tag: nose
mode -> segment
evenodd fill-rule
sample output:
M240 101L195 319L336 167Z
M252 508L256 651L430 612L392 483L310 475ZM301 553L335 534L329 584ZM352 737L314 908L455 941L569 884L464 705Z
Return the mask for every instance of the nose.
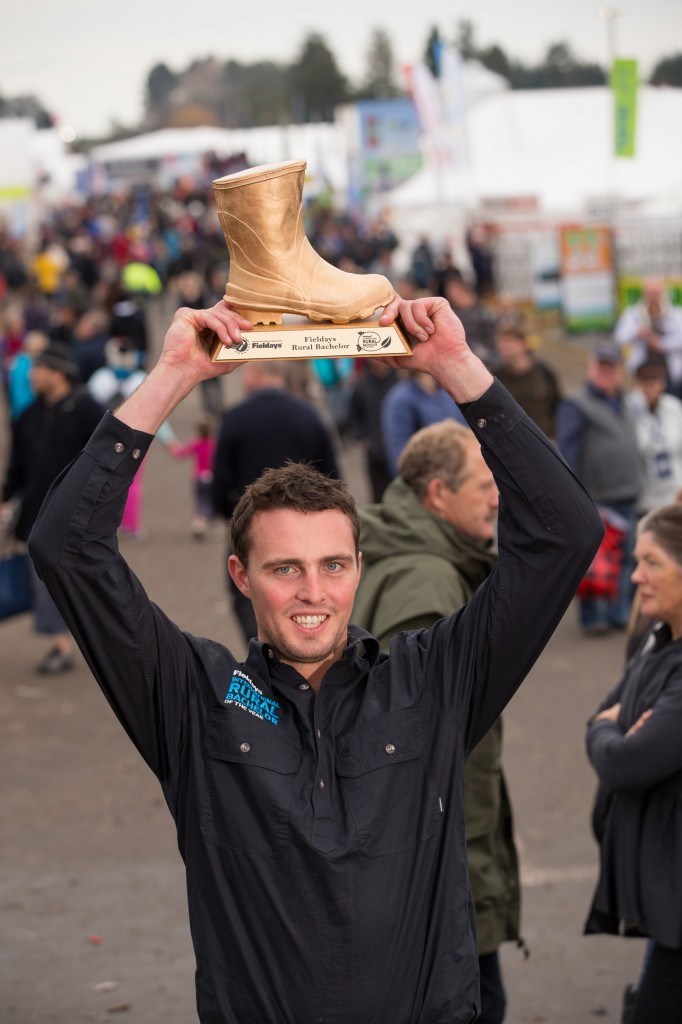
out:
M318 605L324 602L324 597L322 581L317 573L302 573L296 595L298 599L312 605Z
M630 578L632 583L638 586L642 581L641 566L637 565L632 573Z

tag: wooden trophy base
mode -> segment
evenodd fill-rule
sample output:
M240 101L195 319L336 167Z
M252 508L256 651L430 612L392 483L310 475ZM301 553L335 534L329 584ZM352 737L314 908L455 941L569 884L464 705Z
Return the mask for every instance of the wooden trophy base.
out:
M387 326L380 326L377 320L355 321L340 325L312 322L303 317L284 316L285 324L274 326L257 326L248 331L242 331L242 344L227 346L216 340L211 350L211 361L248 361L258 359L356 358L361 357L410 356L412 351L404 332L395 322Z

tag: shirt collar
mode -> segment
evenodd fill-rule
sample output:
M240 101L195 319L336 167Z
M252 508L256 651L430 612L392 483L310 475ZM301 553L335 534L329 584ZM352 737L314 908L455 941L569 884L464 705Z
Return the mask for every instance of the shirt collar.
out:
M370 633L360 627L351 624L348 628L348 642L342 657L342 662L358 659L366 659L370 668L374 666L380 654L380 644ZM254 638L250 640L245 664L256 676L263 672L270 674L275 667L279 674L285 669L295 670L282 662L276 648L270 644Z

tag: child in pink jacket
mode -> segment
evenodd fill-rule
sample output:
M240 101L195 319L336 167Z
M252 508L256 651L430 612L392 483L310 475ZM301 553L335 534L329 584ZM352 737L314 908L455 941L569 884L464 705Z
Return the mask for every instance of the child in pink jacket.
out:
M169 446L172 455L178 459L193 458L192 477L194 485L194 512L191 524L191 531L194 538L200 540L205 537L208 527L214 516L214 512L211 497L211 488L213 477L213 466L216 444L216 440L212 433L212 425L208 417L201 417L196 424L196 436L185 444L176 443Z

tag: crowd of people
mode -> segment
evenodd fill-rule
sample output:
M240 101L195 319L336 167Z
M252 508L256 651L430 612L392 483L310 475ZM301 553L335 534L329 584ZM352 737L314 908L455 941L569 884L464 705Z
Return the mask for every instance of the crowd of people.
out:
M597 709L588 726L588 755L600 781L602 814L599 829L601 876L585 930L644 935L650 939L642 978L629 992L623 1020L672 1024L682 1019L682 871L674 855L678 825L669 823L682 793L682 760L676 738L682 708L682 530L682 359L682 312L669 303L660 282L648 282L640 301L622 313L611 339L598 342L587 354L584 382L568 391L519 313L499 312L494 301L494 268L483 233L473 229L468 239L470 263L464 270L437 255L425 237L413 251L409 274L398 280L390 269L397 238L383 221L367 225L323 210L310 223L309 238L326 260L353 272L384 272L415 310L432 293L458 318L481 374L493 375L537 429L532 445L549 442L548 473L560 473L558 451L594 502L609 537L618 539L605 577L598 575L599 553L577 580L580 628L591 639L619 629L633 635L625 675ZM201 542L215 522L233 521L225 578L243 638L276 641L267 631L268 616L246 571L248 547L236 548L234 520L264 471L303 462L339 482L339 446L361 446L372 504L358 513L363 567L350 619L373 635L384 652L397 650L395 638L422 629L437 637L439 623L493 588L509 553L497 547L498 498L510 482L482 454L485 417L472 422L472 400L430 365L404 369L380 359L248 363L241 371L245 398L226 406L221 377L207 372L196 378L201 408L193 436L182 443L165 415L151 426L139 413L120 412L123 422L143 435L157 433L173 458L192 461L192 538ZM212 202L203 195L131 193L53 212L31 252L5 231L0 233L0 357L10 440L0 513L5 527L26 543L51 484L87 444L106 410L135 410L134 395L152 379L147 304L162 293L177 307L201 312L221 300L230 266ZM465 782L468 867L477 917L480 1000L463 986L457 996L479 1011L482 1024L502 1024L507 1003L498 952L503 941L519 940L519 877L510 798L502 769L502 703L493 701L481 723L469 723ZM74 667L73 613L54 566L34 578L35 628L50 644L36 669L54 677ZM136 447L115 530L120 540L143 541L143 461ZM359 842L393 856L404 847L390 829L373 840L359 827ZM316 850L334 850L326 816L321 812ZM395 735L410 744L409 727L398 723ZM288 660L309 681L299 653ZM354 786L343 781L347 798L355 808ZM115 451L129 450L128 438L121 433ZM252 828L249 842L270 844ZM43 522L41 540L57 527ZM320 689L317 677L299 689ZM45 567L50 557L35 543ZM307 509L326 516L327 505Z

